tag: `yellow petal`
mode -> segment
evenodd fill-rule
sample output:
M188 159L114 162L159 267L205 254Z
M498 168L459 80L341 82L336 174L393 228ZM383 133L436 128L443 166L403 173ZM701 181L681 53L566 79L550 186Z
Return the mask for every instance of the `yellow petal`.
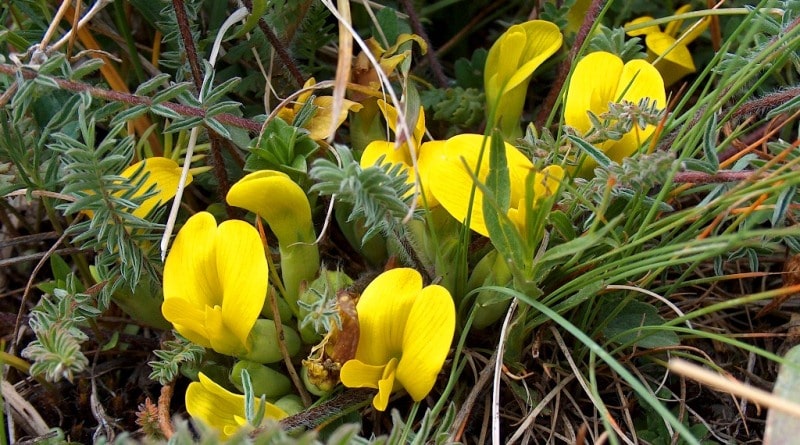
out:
M522 63L520 59L523 53L526 42L526 35L523 27L519 25L514 25L501 35L491 48L487 56L484 75L484 79L487 101L490 107L494 106L495 102L504 91L509 89L508 82Z
M683 23L683 20L674 20L665 25L664 33L668 35L673 37L677 37L679 31ZM682 6L676 10L674 15L680 15L691 11L693 7L689 4L687 4Z
M254 227L242 221L232 220L221 223L217 231L217 253L216 257L219 279L223 292L221 320L225 326L239 341L242 345L247 345L247 338L264 305L268 284L268 268L264 249L260 236Z
M347 361L342 367L340 371L340 378L344 386L351 388L370 388L377 389L377 383L382 377L385 365L370 365L356 359L352 359Z
M622 60L617 56L607 52L595 52L587 55L577 63L570 81L566 99L564 115L566 124L576 129L580 133L585 133L592 127L587 112L591 110L594 114L599 115L608 111L608 103L616 100L618 84L624 65Z
M408 166L413 165L408 150L404 149L405 145L397 148L393 142L383 141L373 141L364 149L360 161L361 168L366 168L377 164L379 159L383 156L382 164L395 164L399 163Z
M658 71L650 64L643 60L632 60L625 64L619 81L618 90L621 95L617 102L622 100L638 104L643 98L650 98L650 105L655 104L662 108L666 106L666 95L662 78ZM628 157L638 150L655 131L655 126L650 125L643 130L635 124L633 130L626 134L618 141L611 141L603 147L607 155L616 162L621 162L624 157Z
M287 246L297 242L313 242L315 238L310 206L306 193L286 175L277 171L261 170L247 175L232 186L229 191L226 198L230 205L246 209L264 218L281 243Z
M397 133L397 124L399 117L397 110L391 105L380 98L377 103L388 125L392 132ZM425 132L425 118L424 109L421 105L418 111L417 118L413 128L410 128L416 145L418 146Z
M652 33L661 32L660 28L656 25L652 25L644 28L633 30L626 33L630 36L637 36L646 35ZM635 19L626 23L624 26L626 28L630 26L648 22L649 22L655 19L649 16L643 16Z
M207 377L201 371L198 375L200 381L190 383L186 391L185 400L187 412L194 418L219 431L225 440L230 436L226 432L226 427L235 426L237 430L239 425L233 416L244 417L244 397L227 391Z
M321 96L314 99L314 104L317 108L315 113L307 125L309 132L309 137L314 140L323 140L330 136L333 118L333 97L329 96ZM336 120L336 129L346 120L349 110L358 111L362 108L361 104L345 99L343 99L342 107Z
M181 167L172 159L161 157L153 157L141 161L130 166L122 172L121 176L130 178L132 183L138 183L147 173L147 178L139 186L137 192L133 194L134 197L141 196L151 188L155 188L156 194L144 200L140 206L131 213L140 218L146 217L155 207L168 201L174 197L176 193L181 174ZM190 173L187 177L186 186L192 182L192 177Z
M316 78L312 77L307 80L303 86L303 89L308 89L308 91L305 91L298 96L296 102L293 106L293 110L299 110L302 106L302 105L306 103L315 90L309 88L313 87L316 83L315 79Z
M521 84L528 79L541 64L561 47L563 41L563 37L557 25L547 21L539 20L531 20L520 25L525 31L526 39L521 61L522 62L509 80L505 88L509 90Z
M463 134L448 139L445 143L442 155L434 160L428 180L432 194L447 211L457 220L462 222L466 220L473 183L472 174L477 166L482 144L487 143L477 178L484 183L489 170L489 140L482 135ZM526 173L534 166L529 160L510 144L505 143L507 161L511 186L510 202L515 203L523 196ZM488 237L488 230L485 225L482 210L483 193L476 188L470 221L470 229ZM465 165L469 166L469 171Z
M429 141L424 143L419 147L418 168L420 178L419 178L423 196L425 198L424 202L429 209L438 206L439 202L431 191L430 182L432 176L437 174L437 164L443 160L446 141Z
M382 377L378 382L378 394L373 399L373 406L380 411L385 411L392 392L398 389L396 377L396 371L398 364L397 358L392 358L385 367Z
M499 123L504 135L508 137L519 132L519 116L521 115L528 83L535 70L548 58L560 48L563 38L556 24L540 20L534 20L512 26L497 40L488 53L484 75L484 87L489 108L495 110L493 126Z
M455 329L455 307L450 293L443 287L436 285L431 285L424 288L411 309L406 325L403 342L403 353L397 368L397 379L416 402L422 400L431 390L442 367L452 342Z
M558 189L565 175L564 169L558 165L551 165L546 167L540 172L536 173L534 181L534 203L541 199L543 199L554 195Z
M162 305L162 314L173 326L175 330L190 341L206 348L211 348L210 336L205 324L205 310L207 306L201 306L182 298L171 298L165 300Z
M670 86L685 76L696 71L691 54L688 49L684 44L676 43L676 39L664 33L656 33L647 36L646 41L649 56L652 60L661 59L655 62L655 66L663 77L663 82L666 86Z
M216 244L215 240L217 227L214 217L209 212L199 212L188 219L179 232L167 257L164 269L163 290L165 301L175 298L184 299L199 307L221 305L223 293L218 277L216 258Z
M230 392L225 389L210 379L201 372L198 376L200 381L190 383L186 391L185 400L187 411L192 417L219 431L223 440L227 439L237 431L244 423L245 416L244 407L244 396ZM265 410L265 418L280 419L288 416L284 411L271 403L267 403ZM261 400L255 400L257 411Z
M404 332L409 313L422 288L422 279L420 274L412 268L398 268L384 272L377 277L366 287L357 304L360 331L358 347L355 358L369 365L384 365L393 357L400 357L402 353Z

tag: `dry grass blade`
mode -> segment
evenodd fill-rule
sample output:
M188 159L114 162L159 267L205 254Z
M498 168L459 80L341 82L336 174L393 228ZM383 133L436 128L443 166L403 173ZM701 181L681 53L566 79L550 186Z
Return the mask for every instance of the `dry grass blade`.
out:
M339 40L338 57L333 92L332 116L331 125L327 142L331 143L335 136L335 130L338 125L337 117L341 112L352 65L353 47L353 36L348 29L351 21L349 0L339 0L337 3L339 15Z
M673 359L669 362L668 367L671 371L723 392L748 399L769 409L779 410L792 415L800 419L800 404L776 396L766 391L751 386L731 377L724 377L717 373L708 370L702 367L681 359Z

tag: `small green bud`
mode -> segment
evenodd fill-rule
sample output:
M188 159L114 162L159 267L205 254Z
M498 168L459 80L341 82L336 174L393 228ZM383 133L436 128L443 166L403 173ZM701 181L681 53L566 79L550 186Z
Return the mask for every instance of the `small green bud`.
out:
M305 410L301 399L298 395L294 394L287 394L273 403L284 411L290 416L297 414Z
M282 356L274 321L267 319L258 319L249 336L250 347L250 351L242 355L241 358L253 361L259 363L274 363L282 360ZM284 339L289 355L293 357L300 351L301 342L298 334L295 330L288 326L282 324Z
M262 364L246 360L240 360L233 368L230 376L230 380L236 387L239 391L244 392L244 388L242 382L242 370L246 369L249 373L256 397L263 395L270 399L278 398L291 392L291 381L287 376L280 372Z

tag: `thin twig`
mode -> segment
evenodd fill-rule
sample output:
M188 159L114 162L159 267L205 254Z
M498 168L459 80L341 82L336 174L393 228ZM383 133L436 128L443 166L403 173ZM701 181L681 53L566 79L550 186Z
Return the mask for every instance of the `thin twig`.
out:
M513 298L505 317L502 327L501 332L496 351L497 356L494 365L493 387L492 398L492 445L500 445L500 384L505 346L513 315L517 306L517 299Z
M189 64L191 68L193 80L197 91L201 91L203 83L203 76L200 66L200 57L197 52L184 4L183 0L172 0L177 22L183 42ZM211 165L213 169L214 175L218 182L217 193L221 201L225 204L226 212L229 218L233 218L234 214L233 210L226 202L225 197L230 187L227 173L221 151L221 148L224 144L224 138L209 128L208 133L211 144Z
M583 45L591 29L597 21L598 17L604 6L606 0L592 0L582 24L577 33L573 44L566 59L559 65L556 77L542 106L535 120L535 125L540 128L544 126L561 92L563 86L571 69L573 61L577 56Z
M421 37L426 43L428 47L425 56L427 58L435 80L440 88L446 88L448 85L448 81L445 75L441 64L433 48L432 43L426 32L414 7L413 3L409 0L400 0L401 5L408 15L409 21L413 32Z
M289 71L297 84L300 86L304 85L305 79L299 68L283 43L275 34L263 18L260 18L258 22L259 27L265 35L285 66ZM243 0L244 4L251 13L253 9L253 5L251 0Z
M174 431L169 415L171 399L174 391L174 382L170 382L162 387L158 402L158 424L161 431L166 439L170 439L174 433Z
M495 351L479 374L478 378L457 414L453 423L453 428L457 428L457 434L452 434L449 440L455 441L461 441L460 435L463 431L465 426L479 395L482 393L484 388L493 374L494 366L497 359L497 351Z
M137 95L99 88L83 83L50 77L47 79L57 84L60 89L79 93L85 91L93 97L109 101L120 102L130 105L153 105L151 98ZM261 129L261 124L252 120L226 113L222 113L214 116L216 120L223 124L245 129L253 133L259 133ZM204 109L176 103L164 102L158 104L183 116L204 118L207 114ZM20 73L24 79L29 80L39 77L38 73L9 64L0 64L0 73L14 76Z
M314 428L329 420L332 416L342 416L349 412L366 405L374 394L374 390L368 389L352 389L318 406L313 407L295 415L282 419L279 423L282 428L286 430L294 430L303 427L310 428ZM250 437L256 437L263 432L263 428L258 428L250 433Z
M757 171L720 171L716 173L709 173L694 171L677 172L671 181L674 183L709 184L714 183L739 182L757 179L760 175Z

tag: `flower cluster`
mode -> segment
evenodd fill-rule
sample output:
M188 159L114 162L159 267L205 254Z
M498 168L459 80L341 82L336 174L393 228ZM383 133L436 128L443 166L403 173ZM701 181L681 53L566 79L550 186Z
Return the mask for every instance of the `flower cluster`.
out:
M304 385L315 395L329 391L340 382L346 387L375 389L372 405L377 411L386 411L393 393L405 392L417 403L431 393L451 348L457 322L456 304L464 301L451 279L444 254L463 226L488 239L495 248L477 260L467 286L472 289L489 284L511 285L530 271L510 259L521 247L507 245L510 238L534 247L563 186L576 176L590 176L597 165L592 157L579 155L577 167L554 156L533 159L515 146L529 83L538 67L560 50L564 40L556 24L537 19L508 28L488 51L484 76L488 116L486 134L462 133L443 140L426 140L425 107L394 103L365 94L378 85L361 78L355 100L344 100L339 116L332 116L332 96L311 97L312 78L294 104L276 115L310 133L311 140L325 139L354 112L353 124L372 127L359 158L342 157L360 169L391 165L390 172L405 174L406 182L396 197L408 202L415 196L427 222L410 221L405 236L412 240L411 247L401 245L402 253L432 266L426 273L444 277L442 284L426 284L419 270L408 267L389 268L370 281L359 295L352 290L354 280L341 271L329 271L323 266L317 236L317 199L284 171L256 170L242 177L227 193L227 204L248 211L258 224L232 219L219 223L209 211L200 211L186 219L177 235L164 265L162 315L183 338L235 361L228 384L200 371L186 391L187 412L228 438L250 425L244 406L251 402L269 418L279 419L299 410L284 399L298 397L278 361L289 365L301 350L312 351L303 366ZM646 103L653 117L666 102L665 88L659 66L642 59L626 62L608 51L583 55L575 64L564 98L564 121L571 135L582 137L616 163L642 149L655 131L655 122L626 111L633 104ZM143 185L157 192L136 211L146 215L176 187L176 166L152 158L143 169L151 173ZM504 312L509 300L481 290L475 304L475 327L486 328ZM401 45L419 39L405 34L388 51L371 42L388 76L411 55ZM247 395L237 394L229 389L244 390L242 368L254 379ZM383 253L399 248L386 240ZM381 116L389 134L378 131ZM269 259L278 254L277 268ZM278 245L267 246L273 235Z

